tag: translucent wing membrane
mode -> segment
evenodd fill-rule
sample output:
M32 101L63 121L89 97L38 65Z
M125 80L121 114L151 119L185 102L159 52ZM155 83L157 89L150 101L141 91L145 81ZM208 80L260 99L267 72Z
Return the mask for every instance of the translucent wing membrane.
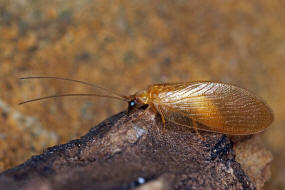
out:
M273 114L269 107L259 98L250 92L242 88L227 84L210 82L197 82L195 83L183 83L155 85L150 87L150 91L155 91L159 89L160 93L153 97L153 103L161 112L166 117L164 119L184 125L189 126L189 118L206 126L200 127L199 130L204 130L224 133L229 134L248 134L260 132L270 125L273 120Z
M166 120L172 123L186 127L191 128L193 128L193 122L197 122L190 117L189 118L188 114L183 113L169 107L165 105L159 105L155 106L160 115L166 119L164 120ZM200 130L209 131L213 131L208 127L204 125L197 125L198 129Z

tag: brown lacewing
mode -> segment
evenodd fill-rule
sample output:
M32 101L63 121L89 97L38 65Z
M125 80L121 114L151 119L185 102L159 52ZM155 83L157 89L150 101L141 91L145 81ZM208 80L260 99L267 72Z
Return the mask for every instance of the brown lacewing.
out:
M247 90L233 85L219 82L212 82L208 81L202 82L190 82L170 83L154 84L149 86L144 90L138 92L132 95L126 96L99 86L82 81L58 77L35 77L25 77L20 79L50 79L63 80L75 82L90 86L112 94L113 95L95 94L63 94L43 97L22 102L20 104L56 97L71 96L90 96L103 97L121 100L127 102L129 111L136 107L148 105L147 109L151 109L155 113L159 113L164 125L166 121L197 130L207 131L233 135L247 135L261 132L271 124L273 120L273 113L267 104L259 97ZM203 124L198 126L198 123Z

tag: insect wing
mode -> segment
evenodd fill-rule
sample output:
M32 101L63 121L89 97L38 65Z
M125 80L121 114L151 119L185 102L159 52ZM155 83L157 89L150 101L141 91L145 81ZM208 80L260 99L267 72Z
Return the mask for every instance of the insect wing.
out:
M191 123L187 117L196 122L206 125L202 127L198 126L200 130L204 130L224 133L227 134L250 134L260 132L270 125L273 120L273 116L269 107L259 98L252 93L244 89L229 84L209 82L197 82L195 83L187 83L175 84L175 86L164 86L163 89L154 100L154 103L157 108L166 119L175 123L192 127Z
M163 105L156 105L155 107L161 115L163 117L168 121L175 124L186 127L191 128L193 127L193 122L194 120L188 116L189 115L171 108L169 106ZM209 131L213 131L208 126L204 125L199 125L197 126L199 130Z

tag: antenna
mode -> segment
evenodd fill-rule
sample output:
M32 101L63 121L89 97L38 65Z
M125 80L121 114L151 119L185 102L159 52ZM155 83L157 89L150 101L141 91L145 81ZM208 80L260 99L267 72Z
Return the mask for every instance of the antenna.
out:
M127 99L120 97L106 95L94 94L57 94L59 95L54 95L48 96L32 99L25 101L19 103L18 105L20 105L32 102L37 101L48 99L59 97L63 97L78 96L88 96L99 97L110 98L119 100L123 101L127 101Z
M104 91L109 92L121 98L126 100L128 99L127 96L121 94L113 91L109 89L93 84L86 82L78 80L71 79L67 78L60 77L48 76L32 76L28 77L23 77L19 78L22 80L31 79L50 79L61 80L73 82L79 83L99 89Z

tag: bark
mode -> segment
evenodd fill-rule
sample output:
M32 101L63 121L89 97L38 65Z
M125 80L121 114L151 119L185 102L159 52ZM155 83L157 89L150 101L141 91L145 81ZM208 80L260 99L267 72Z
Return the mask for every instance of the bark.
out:
M163 128L159 115L155 115L151 112L145 112L142 117L143 110L137 110L129 114L122 112L107 119L90 130L85 136L62 145L58 145L47 149L40 155L34 156L22 164L0 174L0 189L8 190L13 189L66 189L70 190L85 189L109 190L113 189L120 190L135 189L139 190L150 189L255 189L263 184L268 177L255 184L245 172L250 166L243 170L241 166L236 160L233 144L241 145L243 141L250 145L252 138L238 139L234 144L226 135L207 132L200 132L204 140L192 130L169 123ZM261 163L260 170L269 172L265 170L272 158ZM247 147L240 150L248 150ZM247 153L246 158L250 160ZM242 155L239 159L243 160Z

